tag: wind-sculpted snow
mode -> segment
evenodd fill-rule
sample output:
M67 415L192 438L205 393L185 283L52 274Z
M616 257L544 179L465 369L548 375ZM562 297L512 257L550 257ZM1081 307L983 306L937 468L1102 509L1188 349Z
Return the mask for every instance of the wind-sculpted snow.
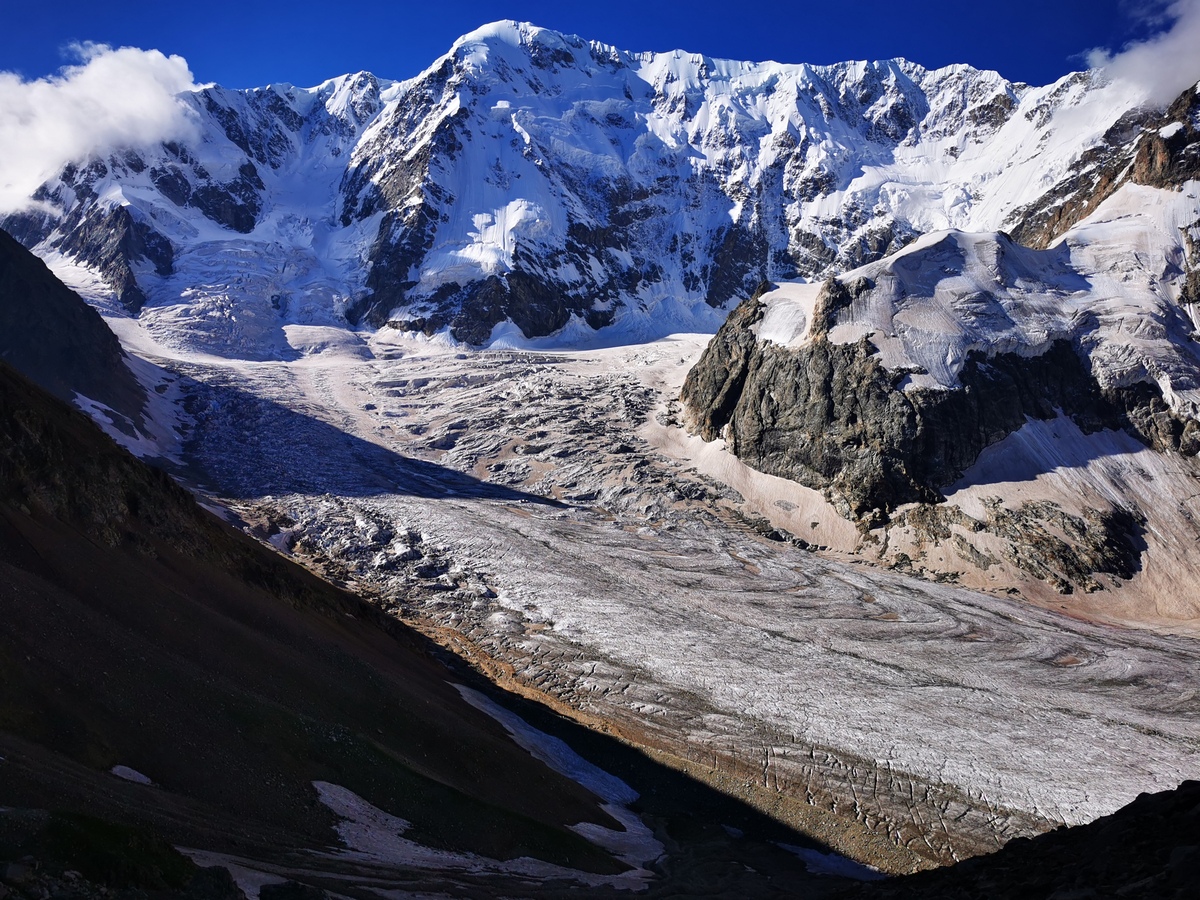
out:
M243 92L209 87L186 96L202 128L203 140L75 162L39 190L29 211L3 223L27 244L101 274L125 309L138 312L164 341L225 356L266 359L293 356L280 331L285 323L399 322L406 328L477 344L556 334L559 345L595 342L594 328L609 329L602 343L648 339L678 330L714 331L728 308L766 280L816 278L876 260L937 229L993 230L1042 213L1038 203L1058 186L1075 197L1085 152L1106 142L1123 113L1129 122L1114 153L1123 160L1143 118L1120 88L1083 73L1037 89L961 65L931 71L901 59L820 66L737 62L684 53L632 53L524 24L501 22L465 36L419 77L397 84L360 72L305 90L282 84Z
M1108 813L1137 794L1195 776L1200 755L1200 718L1191 684L1194 641L1090 625L1007 598L842 562L804 550L761 517L772 508L813 543L846 539L819 504L801 509L802 490L740 494L696 470L685 452L667 459L650 447L684 439L663 408L699 349L697 338L588 353L466 352L382 332L351 354L344 347L294 362L236 364L190 361L186 373L219 397L221 383L237 383L245 401L207 407L203 429L192 439L216 492L243 496L233 506L274 543L422 627L510 685L548 698L809 827L824 815L884 836L912 853L942 860L974 853L1012 837ZM394 487L347 493L343 482L378 480L377 458L332 435L331 425L389 456L423 460L427 479L447 478L445 491L406 481L403 467L389 469ZM912 863L866 846L839 825L823 832L834 849L896 869ZM249 398L289 416L290 425L241 437ZM463 473L511 494L461 490ZM272 486L270 496L243 492L260 474ZM309 466L296 459L297 447L316 447Z

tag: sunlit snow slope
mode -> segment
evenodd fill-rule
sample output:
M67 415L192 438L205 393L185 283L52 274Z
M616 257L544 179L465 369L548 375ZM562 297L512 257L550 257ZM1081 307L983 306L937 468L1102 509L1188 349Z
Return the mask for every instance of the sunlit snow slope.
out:
M632 53L524 24L500 21L465 36L418 78L394 84L360 72L306 90L282 84L243 92L208 87L182 97L195 115L200 139L77 161L40 189L28 210L1 223L77 285L101 290L171 344L245 359L293 356L281 326L288 323L394 322L429 334L444 330L473 345L553 335L561 345L636 340L682 330L714 331L729 308L767 279L817 278L870 262L933 230L1010 230L1035 243L1091 201L1094 169L1120 168L1138 128L1133 96L1091 74L1076 74L1039 89L960 65L931 71L901 59L820 66L733 62L684 53Z

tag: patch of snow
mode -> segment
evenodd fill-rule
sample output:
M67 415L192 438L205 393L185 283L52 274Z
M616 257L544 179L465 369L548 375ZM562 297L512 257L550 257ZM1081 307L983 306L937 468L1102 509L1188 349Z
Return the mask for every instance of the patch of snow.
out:
M493 328L489 339L485 342L488 349L499 350L521 350L530 348L530 342L519 327L507 319L496 324Z
M320 802L342 819L337 828L338 834L346 845L355 850L378 856L385 855L396 847L392 838L401 836L411 827L411 823L382 811L346 788L327 782L317 781L312 783L317 791Z
M435 870L461 871L478 874L497 873L521 875L546 879L559 878L591 885L606 884L625 889L638 889L645 885L650 873L638 869L612 876L595 875L524 857L506 861L500 861L470 853L459 853L427 847L402 837L411 823L380 810L350 790L332 783L318 781L313 783L320 801L342 819L336 829L347 849L339 856L404 867Z
M776 289L763 295L760 301L768 307L757 327L757 336L760 341L776 343L786 347L801 343L806 339L811 325L816 298L822 285L809 283L783 284Z
M139 431L129 419L101 402L76 393L74 400L76 406L85 413L114 441L140 458L152 458L160 456L162 452L159 441L152 436Z
M361 359L371 359L371 353L363 337L357 333L346 328L329 325L312 325L291 324L282 326L289 346L305 356L327 353Z
M114 775L124 780L144 785L153 785L154 783L149 777L127 766L121 765L116 765L109 771Z
M272 872L266 872L254 867L254 862L225 854L177 846L178 851L193 861L197 866L204 867L221 866L229 871L236 885L246 896L248 900L258 900L262 886L282 884L291 879Z
M604 801L602 808L623 826L624 832L620 832L591 823L581 823L571 827L574 831L633 866L638 867L658 859L664 852L663 846L637 815L626 807L640 796L623 781L582 758L563 741L538 730L510 711L500 706L478 691L459 684L454 684L465 701L498 721L517 744L555 771L586 787Z
M779 847L792 853L803 860L808 871L813 874L843 877L859 881L876 881L886 879L886 875L874 868L857 862L835 853L826 853L813 849L782 843L778 843Z

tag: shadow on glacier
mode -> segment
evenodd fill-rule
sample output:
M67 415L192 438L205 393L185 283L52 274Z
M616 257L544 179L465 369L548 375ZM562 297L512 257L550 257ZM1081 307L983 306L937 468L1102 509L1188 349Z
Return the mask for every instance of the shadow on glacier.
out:
M359 437L305 413L234 387L184 377L181 382L184 408L193 425L185 443L186 471L181 474L222 495L243 500L283 494L332 494L351 497L401 495L433 499L464 498L563 506L558 501L480 480L457 470L400 454Z
M1105 460L1114 460L1119 471L1131 469L1134 455L1147 451L1147 446L1128 432L1105 428L1090 433L1083 431L1073 418L1060 412L1056 419L1027 419L1026 424L1000 441L985 448L977 460L958 481L944 489L947 499L953 500L956 493L974 486L1010 483L1031 483L1058 470L1084 471Z
M582 723L529 696L494 683L458 651L442 646L422 632L410 631L407 639L429 656L449 663L458 682L479 692L542 734L522 736L541 752L562 762L574 755L631 788L638 795L629 806L653 826L656 839L667 838L664 856L644 864L653 874L646 889L638 893L622 888L565 889L562 882L537 886L527 880L519 885L518 895L531 898L576 896L590 898L635 896L647 900L686 897L733 897L746 900L789 897L830 898L836 891L853 890L846 898L875 896L858 890L890 876L840 854L829 844L736 795L723 790L646 752L638 743ZM590 789L584 768L573 767L575 778ZM565 755L546 740L566 745ZM498 896L503 892L491 890L479 896Z
M990 291L1005 294L1018 291L1008 302L1017 303L1021 292L1037 291L1067 295L1092 290L1091 282L1075 268L1070 246L1064 243L1048 249L1036 249L1016 243L1006 233L998 232L994 239L950 229L928 246L909 250L895 257L888 268L899 284L901 297L933 297L945 279L972 276L988 286ZM1007 312L997 306L1008 325L1014 324ZM976 295L988 295L984 290Z

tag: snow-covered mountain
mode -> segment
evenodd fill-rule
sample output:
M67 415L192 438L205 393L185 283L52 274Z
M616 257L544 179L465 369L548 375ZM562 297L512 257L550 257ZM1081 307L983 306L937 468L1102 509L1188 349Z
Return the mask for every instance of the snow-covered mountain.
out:
M960 66L931 71L902 60L817 67L628 52L508 21L469 34L418 78L392 83L361 72L312 87L186 92L195 138L77 160L40 188L27 209L0 222L98 307L134 357L149 403L135 436L274 547L367 594L472 660L492 660L508 686L614 726L613 733L684 761L758 807L830 814L838 852L882 854L865 861L950 858L1110 810L1120 799L1186 775L1195 752L1194 652L1184 641L1071 622L1060 615L1193 633L1199 631L1200 322L1200 94L1190 89L1165 111L1141 107L1133 90L1085 72L1040 89ZM473 346L571 348L557 353L467 352Z
M843 514L878 526L908 502L935 502L996 443L1062 411L1086 432L1121 429L1157 449L1194 455L1200 447L1200 374L1194 305L1200 298L1200 94L1190 88L1165 110L1142 107L1136 89L1098 73L1076 73L1040 89L959 65L931 71L903 60L818 66L733 62L676 52L636 54L524 24L501 22L471 32L416 79L393 83L362 72L307 89L278 85L244 92L208 87L184 95L198 138L75 161L38 190L29 208L0 222L93 302L138 321L160 347L238 359L289 359L310 352L311 326L393 327L481 346L586 346L640 341L680 331L719 332L684 387L684 418L708 441L723 436L742 460L824 491ZM1114 497L1088 508L1133 535L1144 511L1129 490L1116 487ZM1125 549L1103 565L1125 572ZM763 304L749 299L778 282ZM1063 467L1052 453L1037 465Z
M1125 178L1144 119L1132 96L1092 72L1037 89L961 65L931 71L904 60L819 66L736 62L683 53L632 53L525 24L501 21L465 36L427 70L408 82L388 82L362 72L304 90L283 84L241 92L211 86L183 96L198 124L200 139L77 161L39 189L30 208L1 223L93 297L106 294L168 341L233 356L264 358L290 355L284 328L289 323L386 322L479 345L552 335L558 343L625 340L684 330L711 330L764 280L816 279L879 259L932 230L1007 230L1025 242L1047 244Z
M1022 246L1004 232L941 231L927 234L892 255L817 284L790 284L748 301L727 321L690 377L684 395L696 428L710 440L724 434L736 451L766 468L825 489L836 479L835 495L857 515L884 513L902 503L935 498L978 458L980 451L1020 428L1028 417L1047 420L1062 411L1087 428L1127 428L1155 448L1195 455L1200 448L1200 353L1196 351L1200 223L1200 92L1190 88L1152 128L1138 129L1114 178L1094 171L1070 202L1058 192L1056 212L1034 217L1042 228L1072 202L1088 213L1047 250Z
M688 377L682 397L686 422L707 440L724 439L732 451L756 468L817 488L846 516L875 532L876 558L901 568L928 557L928 570L991 582L1005 565L1008 584L1032 576L1063 592L1100 590L1097 572L1129 580L1152 557L1172 582L1150 592L1192 591L1196 576L1176 542L1195 540L1195 516L1190 507L1200 442L1200 361L1196 306L1200 273L1200 92L1189 88L1165 113L1132 130L1123 116L1124 145L1108 134L1024 223L1027 247L1003 232L938 231L923 236L896 253L817 284L782 284L742 303L728 318ZM1041 228L1049 236L1071 223L1053 243L1030 237Z

